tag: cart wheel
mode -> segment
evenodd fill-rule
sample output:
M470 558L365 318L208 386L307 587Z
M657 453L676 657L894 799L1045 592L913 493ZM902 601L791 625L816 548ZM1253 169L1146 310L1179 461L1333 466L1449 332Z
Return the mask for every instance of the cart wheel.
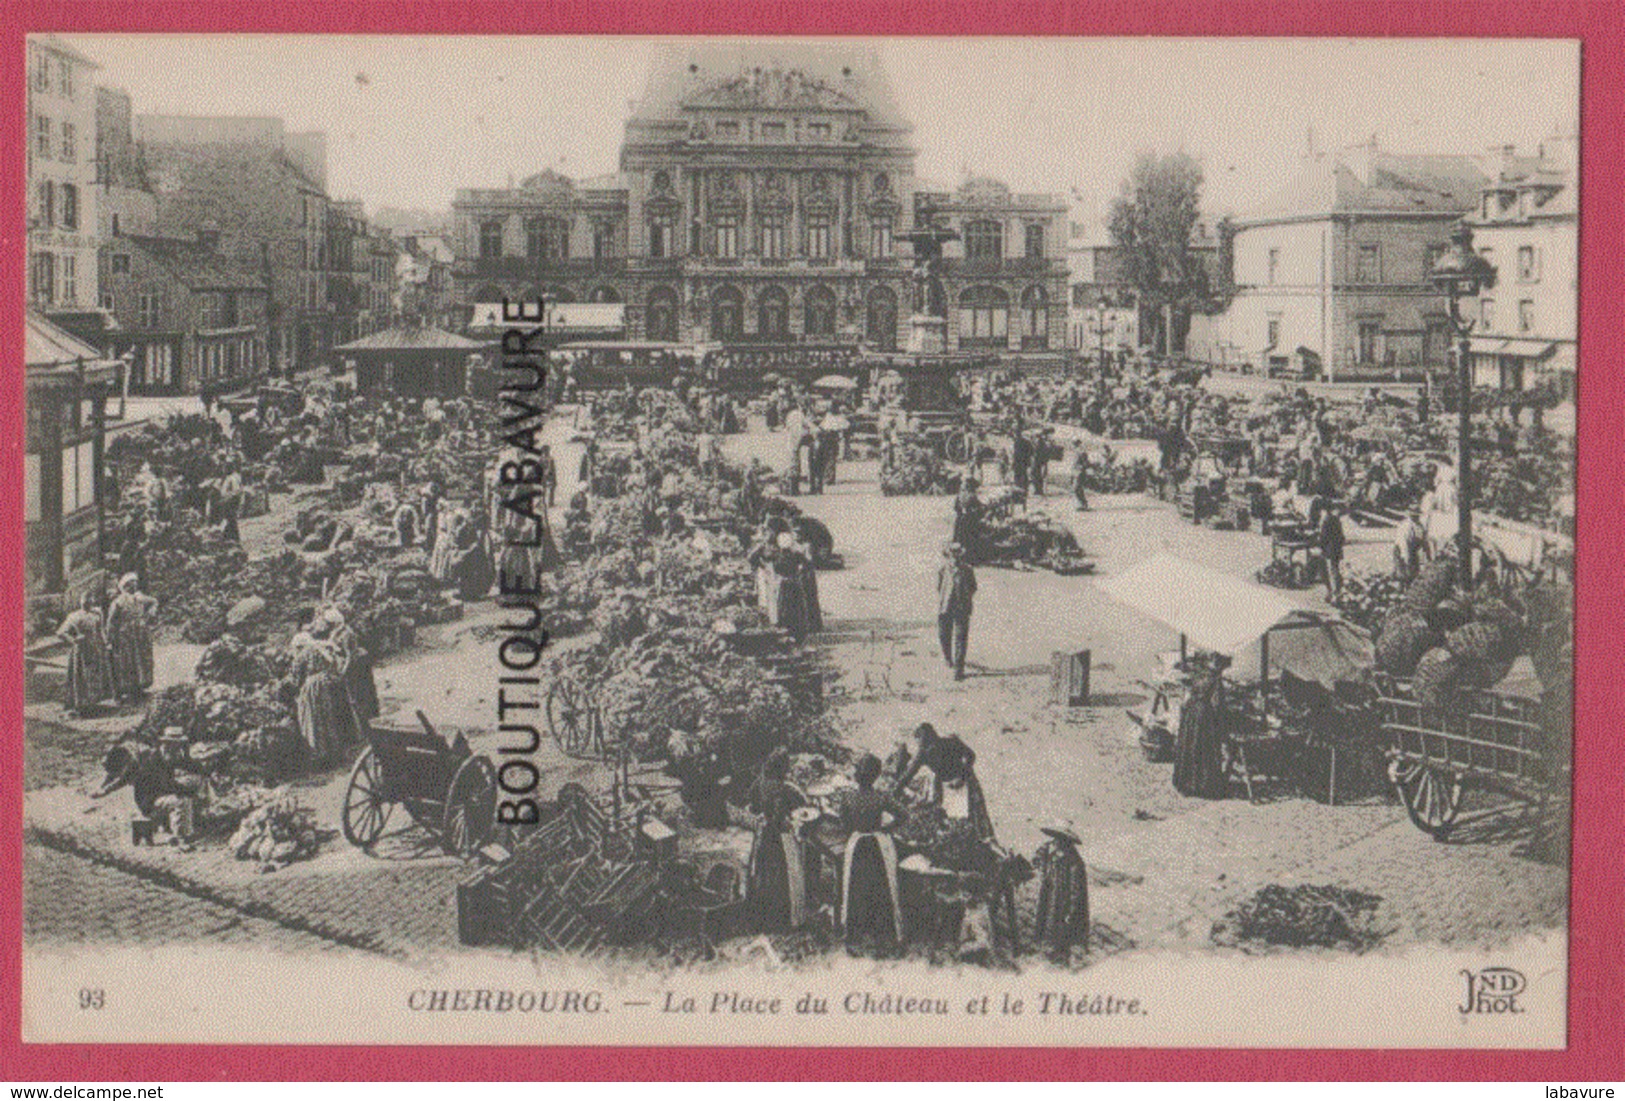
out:
M572 757L596 757L601 755L602 744L599 715L596 708L590 703L584 690L570 677L563 677L556 681L549 690L547 701L547 715L550 729L561 751Z
M1460 809L1462 792L1461 778L1413 761L1392 766L1390 770L1410 818L1416 826L1437 840L1444 840L1453 826Z
M481 756L471 756L457 768L447 792L444 821L440 839L443 850L452 855L468 858L493 837L495 830L496 798L497 794L495 772L488 758Z
M949 435L944 440L944 448L945 458L950 462L958 464L967 462L970 457L969 435L960 431Z
M372 748L368 747L357 760L353 766L345 796L341 820L342 832L351 844L364 850L370 848L382 833L394 809L394 804L384 793L382 769Z

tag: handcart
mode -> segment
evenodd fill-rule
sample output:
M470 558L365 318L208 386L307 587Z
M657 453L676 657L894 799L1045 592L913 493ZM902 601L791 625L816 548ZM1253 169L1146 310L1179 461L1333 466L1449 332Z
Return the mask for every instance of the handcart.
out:
M421 710L416 712L421 728L369 723L366 748L354 764L344 798L341 823L345 839L362 850L370 849L383 833L399 807L448 854L467 858L495 836L496 774L488 757L473 754L461 733L449 744L435 729Z
M1387 737L1388 775L1415 826L1443 841L1458 822L1465 794L1473 789L1499 794L1541 813L1569 797L1573 763L1566 744L1541 722L1540 701L1490 689L1460 689L1449 707L1427 707L1417 700L1408 682L1389 679L1381 685L1382 729Z

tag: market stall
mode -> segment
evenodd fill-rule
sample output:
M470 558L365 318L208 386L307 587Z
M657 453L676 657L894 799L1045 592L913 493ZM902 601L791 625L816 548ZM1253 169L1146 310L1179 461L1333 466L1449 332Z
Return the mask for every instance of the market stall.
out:
M1311 750L1325 751L1327 802L1336 802L1338 756L1355 730L1344 731L1336 717L1340 688L1357 680L1373 666L1373 649L1368 633L1338 618L1300 607L1277 592L1168 554L1159 554L1115 577L1098 583L1103 592L1180 632L1177 669L1190 669L1193 646L1234 660L1227 680L1238 689L1228 695L1234 712L1226 734L1229 772L1244 783L1251 799L1258 774L1278 771L1302 774Z

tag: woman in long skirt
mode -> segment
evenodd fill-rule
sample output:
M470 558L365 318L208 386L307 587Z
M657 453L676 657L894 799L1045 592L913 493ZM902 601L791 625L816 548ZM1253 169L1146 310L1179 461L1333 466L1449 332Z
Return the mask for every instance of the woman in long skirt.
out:
M110 695L112 682L109 652L105 636L103 618L96 610L94 594L87 592L81 598L80 607L66 617L56 634L70 644L64 703L68 715L82 715L99 706Z
M848 949L873 948L888 952L900 949L904 941L904 925L899 894L896 844L889 831L888 818L899 821L904 815L894 802L873 788L883 768L878 758L866 753L857 763L855 773L858 788L847 800L842 819L848 835L843 861L840 916Z
M360 724L341 678L336 653L323 637L324 629L318 624L296 636L291 645L295 652L291 675L299 686L296 707L298 729L306 744L312 763L320 767L333 763L338 754L358 740Z
M121 701L139 700L153 684L153 644L148 620L157 603L155 599L138 591L137 576L129 572L119 581L119 592L106 611L105 630L109 650L114 695Z
M363 643L360 635L337 608L329 608L324 614L324 622L330 627L333 646L341 664L341 676L355 714L361 724L379 716L380 708L372 654Z
M1224 765L1223 698L1223 671L1229 664L1229 658L1213 654L1211 665L1195 685L1181 709L1179 726L1176 737L1173 783L1176 790L1187 796L1213 799L1224 798L1228 792L1228 781Z
M757 930L765 932L800 928L808 917L809 853L792 820L791 812L807 803L801 792L787 781L788 753L781 748L774 751L763 764L760 775L749 794L750 809L762 819L753 837L746 884L746 895Z

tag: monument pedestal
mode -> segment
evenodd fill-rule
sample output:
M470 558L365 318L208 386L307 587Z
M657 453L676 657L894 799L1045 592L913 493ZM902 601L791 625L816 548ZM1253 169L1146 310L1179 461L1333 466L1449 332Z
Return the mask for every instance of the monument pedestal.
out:
M946 351L946 334L947 322L945 318L919 314L911 316L909 336L906 351L918 354L940 354Z

